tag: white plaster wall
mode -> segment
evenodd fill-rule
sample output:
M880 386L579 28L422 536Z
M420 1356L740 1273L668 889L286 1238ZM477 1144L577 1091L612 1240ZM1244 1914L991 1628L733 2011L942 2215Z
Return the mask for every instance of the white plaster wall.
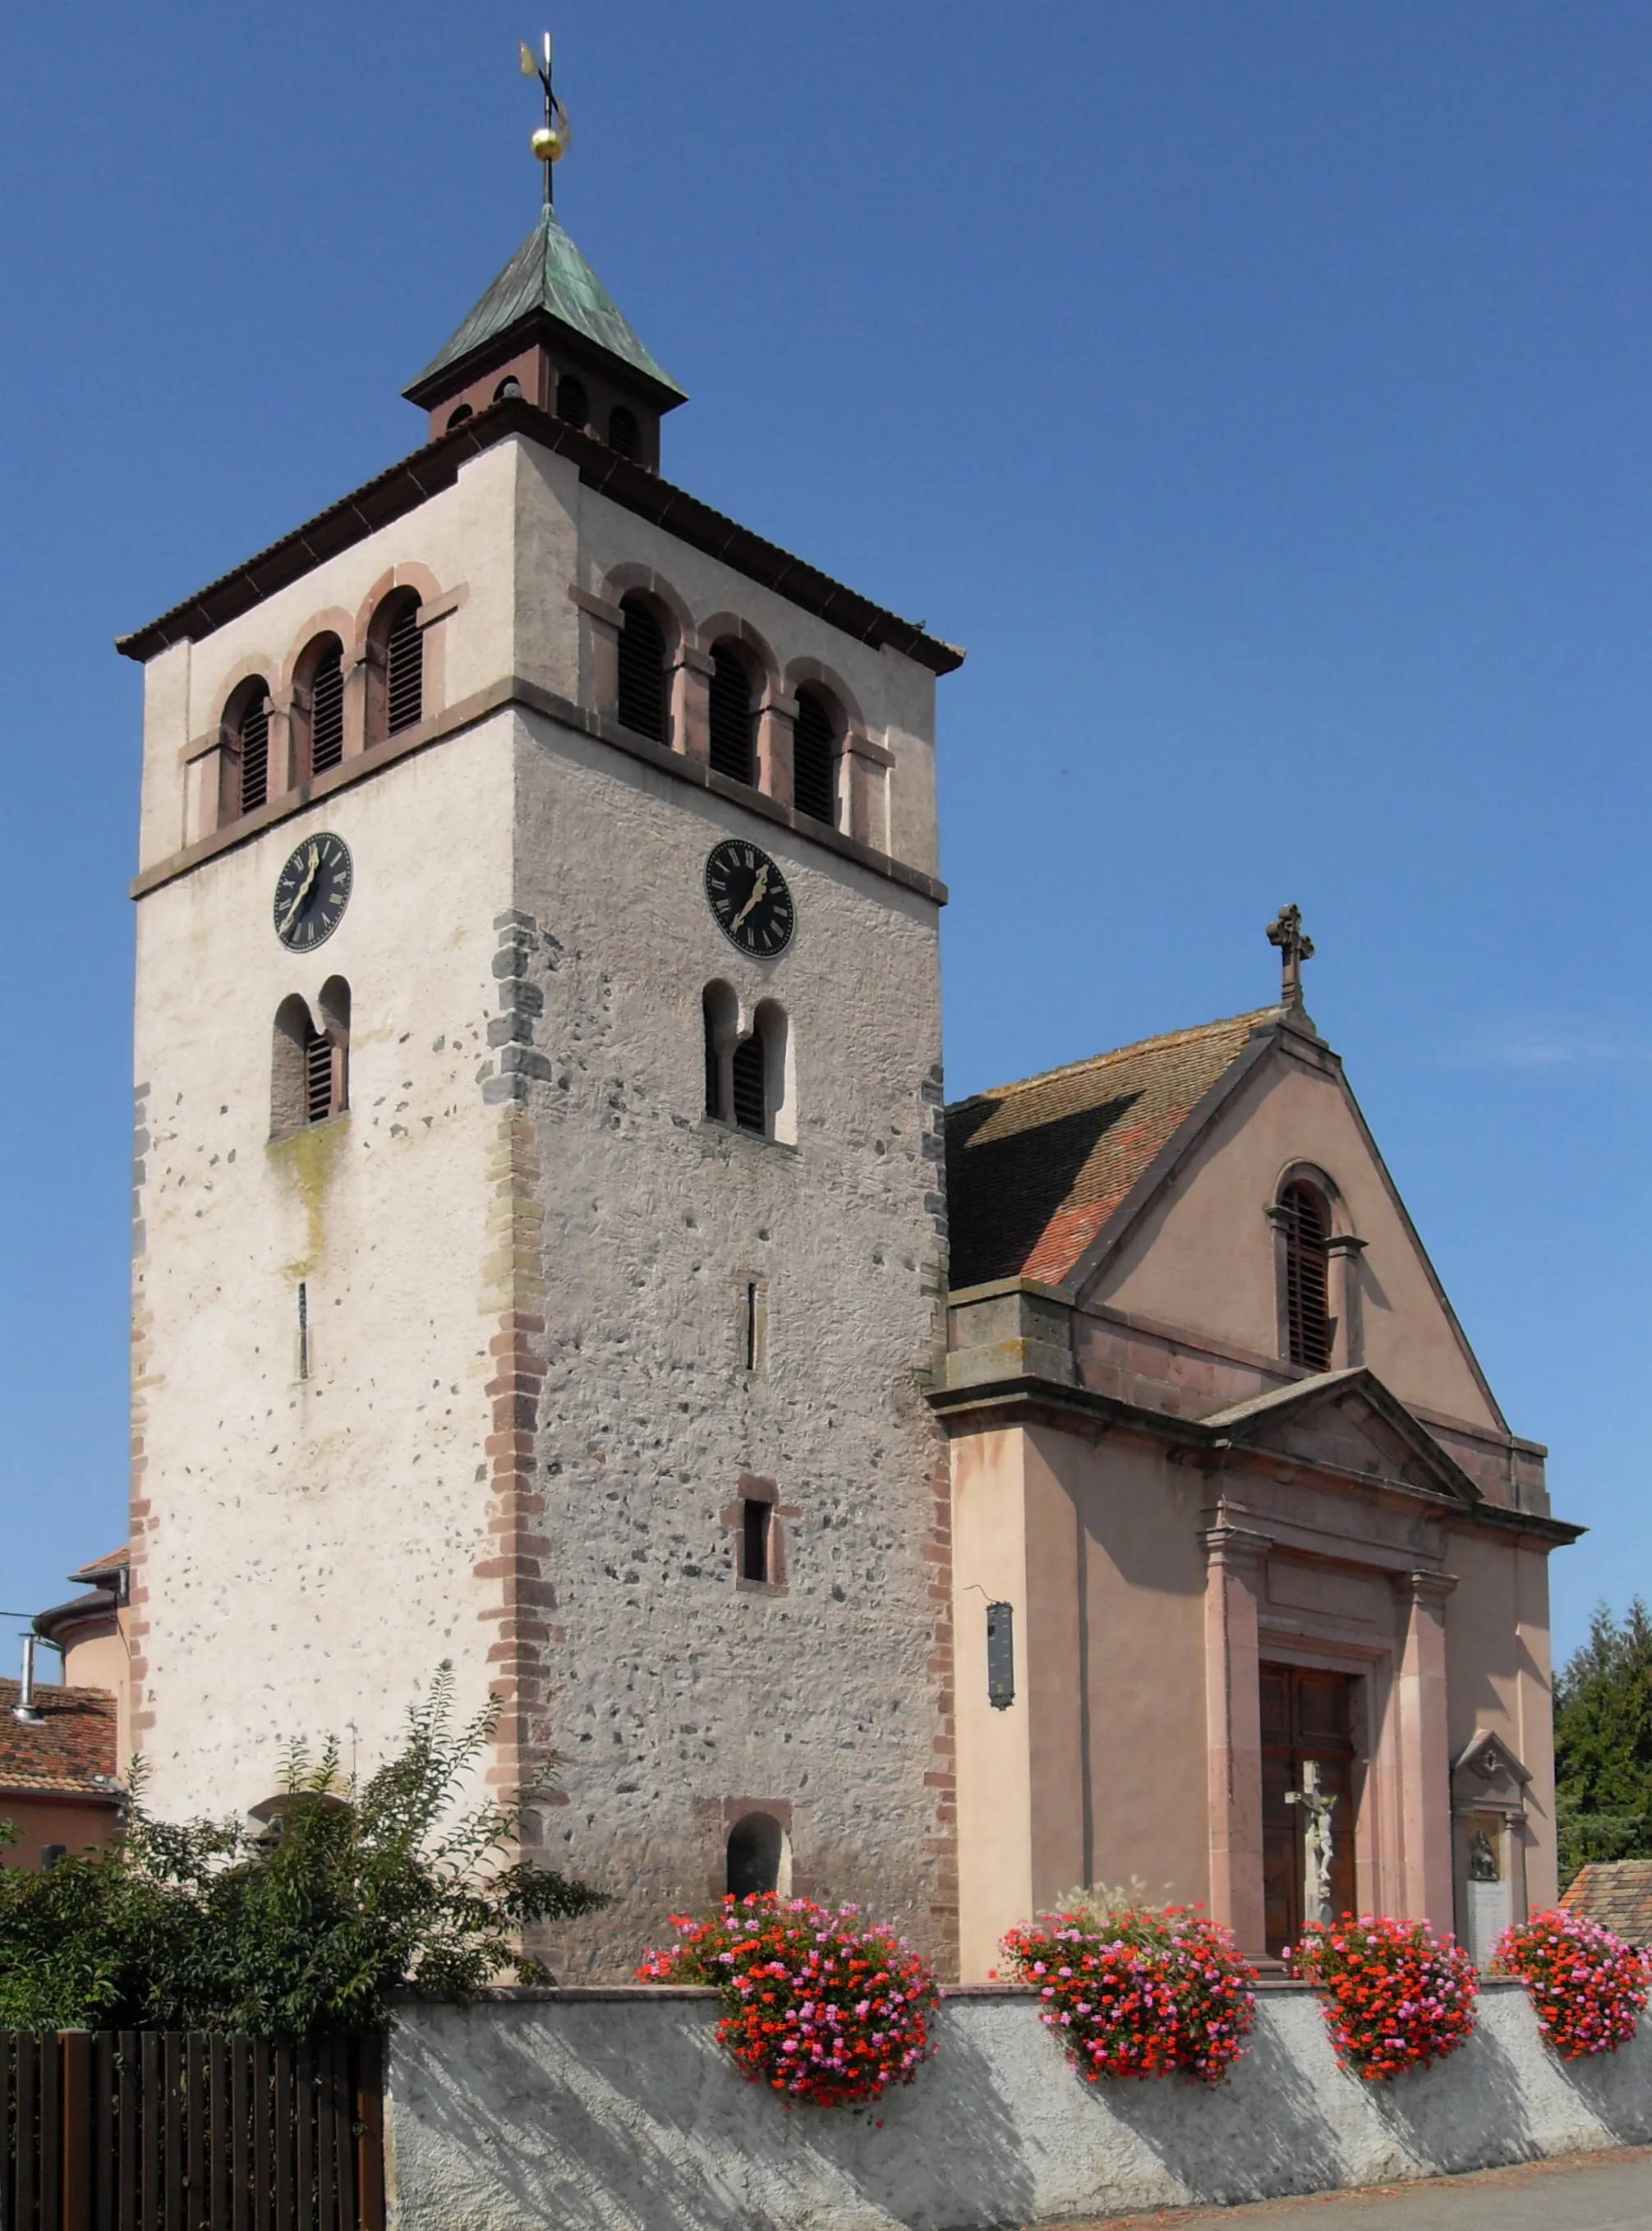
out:
M554 1073L533 1089L545 1198L549 1366L537 1446L561 1641L548 1659L567 1805L553 1818L552 1851L620 1902L569 1940L572 1972L624 1976L673 1905L722 1886L725 1801L743 1796L790 1804L794 1878L832 1897L871 1895L907 1929L933 1942L938 1793L941 1673L934 1665L931 1479L939 1449L919 1382L931 1363L943 1268L938 1229L939 969L936 909L901 887L534 715L522 722L518 902L541 933L530 972L546 998L535 1038ZM733 985L747 1018L760 998L779 1000L789 1016L798 1134L794 1148L705 1122L702 994L713 978ZM749 837L779 861L793 889L798 929L787 954L761 965L740 954L719 931L703 895L705 854L725 834ZM778 1481L788 1585L783 1596L738 1590L727 1511L744 1471ZM768 1369L748 1377L740 1348L740 1303L752 1279L767 1284Z
M483 1282L490 1147L498 1121L477 1087L495 999L493 918L510 904L512 771L509 719L502 718L346 792L150 894L138 906L136 1076L150 1087L136 1302L145 1469L138 1497L133 1601L148 1665L137 1706L152 1803L162 1814L234 1810L269 1793L282 1740L356 1729L362 1764L373 1764L440 1659L454 1657L469 1709L484 1694L486 1632L477 1625L485 1489L474 1479L489 1423L487 1308L504 1305ZM351 984L350 1112L283 1143L269 1143L272 1018L289 992L311 1000L334 973ZM354 890L339 932L313 956L289 955L272 934L271 893L293 846L322 827L341 835L354 857ZM313 1377L298 1381L296 1290L308 1285Z
M966 2231L1395 2182L1652 2138L1652 2030L1597 2063L1563 2063L1545 2052L1521 1988L1498 1984L1483 1991L1475 2036L1444 2063L1382 2085L1337 2068L1318 2003L1304 1988L1265 1993L1249 2053L1225 2084L1208 2089L1185 2079L1085 2084L1024 1996L966 1995L946 2000L938 2020L939 2057L869 2117L781 2107L772 2095L745 2084L716 2047L710 1994L404 2010L392 2033L387 2079L392 2226L402 2231Z

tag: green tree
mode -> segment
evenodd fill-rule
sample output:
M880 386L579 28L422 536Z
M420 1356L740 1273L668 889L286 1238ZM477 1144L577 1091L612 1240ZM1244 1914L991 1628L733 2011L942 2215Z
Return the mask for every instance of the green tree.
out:
M1620 1623L1603 1603L1596 1609L1588 1639L1560 1672L1555 1685L1555 1744L1561 1884L1567 1885L1586 1861L1652 1856L1652 1616L1638 1596Z
M460 1810L461 1789L478 1762L497 1716L496 1704L455 1727L451 1668L443 1665L426 1704L411 1710L404 1748L363 1785L341 1774L336 1741L313 1762L300 1747L291 1750L270 1824L256 1833L238 1821L159 1822L145 1813L139 1788L124 1833L107 1849L68 1859L46 1873L0 1867L0 2028L155 2027L217 2029L286 2038L379 2025L394 1993L463 1999L502 1973L542 1982L547 1972L522 1948L534 1926L591 1911L607 1901L586 1886L514 1857L514 1819L491 1803Z

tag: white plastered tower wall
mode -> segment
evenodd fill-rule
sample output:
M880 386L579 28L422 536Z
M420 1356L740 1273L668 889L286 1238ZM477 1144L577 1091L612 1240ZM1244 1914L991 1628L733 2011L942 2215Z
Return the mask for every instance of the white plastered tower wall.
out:
M269 1794L283 1742L335 1733L371 1769L444 1657L468 1704L491 1685L507 1704L490 1778L523 1812L526 1846L620 1896L559 1958L565 1972L619 1973L671 1904L720 1888L726 1833L745 1807L785 1821L796 1885L868 1899L949 1955L950 1877L943 1465L923 1394L945 1278L938 1154L940 1062L931 674L854 637L593 490L566 456L509 437L464 464L455 484L214 630L159 652L148 669L138 960L133 1592L137 1729L159 1812L227 1812ZM740 613L787 663L811 658L840 676L889 764L883 840L917 876L894 876L615 744L593 716L590 635L573 598L623 563L654 568L697 618ZM441 637L428 741L217 850L191 820L191 778L231 687L249 671L280 678L317 620L414 578ZM705 1121L701 995L713 977L787 1014L795 1144ZM270 1142L270 1037L277 1005L340 974L352 989L349 1110L328 1123ZM703 896L705 853L729 834L763 844L793 884L799 928L787 954L758 965L722 938ZM269 895L292 847L325 828L350 844L356 886L337 934L303 960L275 941ZM737 1587L729 1516L747 1476L774 1483L784 1589ZM766 1371L744 1369L738 1310L755 1285L768 1312ZM311 1325L310 1377L297 1378L297 1284Z

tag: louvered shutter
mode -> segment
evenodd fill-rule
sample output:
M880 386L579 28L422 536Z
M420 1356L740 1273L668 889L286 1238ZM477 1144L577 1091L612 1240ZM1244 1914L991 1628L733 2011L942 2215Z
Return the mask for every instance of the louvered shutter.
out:
M307 1039L305 1053L306 1119L312 1125L327 1120L334 1112L334 1049L327 1033L311 1031Z
M240 768L240 812L246 815L267 802L269 784L269 696L262 691L248 702L239 724Z
M747 785L752 781L753 715L750 680L743 661L734 650L719 643L711 651L713 668L709 690L709 760L713 770Z
M616 406L610 413L608 442L611 448L622 457L635 461L640 456L640 436L638 423L634 414L624 406Z
M621 600L622 621L618 646L618 718L620 727L662 743L665 739L664 636L651 611L638 599L628 598Z
M818 692L807 689L800 691L794 741L794 801L799 812L821 822L835 825L835 726L829 706Z
M1306 1184L1294 1183L1286 1188L1279 1202L1284 1213L1286 1254L1286 1299L1290 1361L1313 1370L1325 1370L1329 1361L1331 1335L1328 1317L1328 1218L1316 1191Z
M386 643L387 734L392 734L418 724L423 716L423 634L418 625L418 605L411 600L401 608L391 628Z
M585 385L576 377L566 374L559 380L556 399L556 415L560 419L577 428L584 428L589 420L589 401Z
M760 1133L766 1132L765 1058L761 1034L755 1032L735 1046L732 1060L734 1116L737 1127Z
M340 764L343 754L344 681L341 647L335 643L318 662L312 682L311 736L311 772L318 774Z

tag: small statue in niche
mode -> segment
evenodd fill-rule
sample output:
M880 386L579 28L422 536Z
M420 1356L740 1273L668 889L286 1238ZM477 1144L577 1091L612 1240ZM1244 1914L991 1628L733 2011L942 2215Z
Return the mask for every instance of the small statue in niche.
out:
M1496 1853L1490 1838L1483 1827L1474 1832L1469 1846L1468 1872L1470 1880L1479 1882L1493 1882L1500 1880L1500 1871Z

